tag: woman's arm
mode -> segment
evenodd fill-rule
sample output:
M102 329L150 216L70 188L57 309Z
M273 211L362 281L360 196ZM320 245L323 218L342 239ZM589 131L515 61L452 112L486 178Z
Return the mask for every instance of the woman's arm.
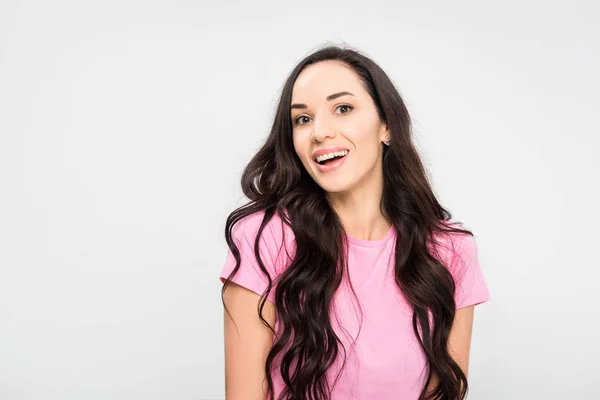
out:
M260 299L259 295L232 282L224 291L223 300L233 318L233 321L224 309L224 341L225 363L225 388L227 400L266 400L267 386L265 374L265 360L272 345L273 335L270 329L265 326L259 318L257 310ZM266 321L273 327L275 322L275 307L270 301L266 301L263 310L263 315Z
M449 335L448 344L450 354L461 368L464 374L468 377L468 370L472 332L474 313L474 305L458 309L455 314L455 318ZM428 385L427 393L431 393L437 384L438 380L437 376L433 374L432 379L429 386Z

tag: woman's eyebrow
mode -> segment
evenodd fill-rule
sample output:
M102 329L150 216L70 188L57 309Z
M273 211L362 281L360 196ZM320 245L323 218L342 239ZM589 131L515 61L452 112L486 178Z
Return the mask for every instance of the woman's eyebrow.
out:
M353 94L347 91L343 91L341 92L335 93L328 96L326 98L327 101L330 101L342 96L347 95L355 96ZM303 109L307 108L307 104L298 103L296 103L291 105L291 109Z

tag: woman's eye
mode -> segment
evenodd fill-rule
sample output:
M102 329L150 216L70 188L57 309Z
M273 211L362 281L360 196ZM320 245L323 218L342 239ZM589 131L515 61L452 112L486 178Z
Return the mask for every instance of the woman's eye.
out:
M303 125L303 123L299 122L303 119L301 118L309 118L306 116L302 115L300 116L295 118L293 122L294 122L295 125Z
M348 111L341 113L344 114L352 110L355 107L353 107L349 105L341 105L337 107L336 110L343 108L346 108Z

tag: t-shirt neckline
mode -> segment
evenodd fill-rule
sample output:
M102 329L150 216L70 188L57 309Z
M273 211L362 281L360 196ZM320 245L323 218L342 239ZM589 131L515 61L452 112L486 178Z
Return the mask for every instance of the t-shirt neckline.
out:
M360 246L369 247L376 247L384 245L395 233L395 226L392 224L390 228L386 234L382 239L376 240L368 240L358 239L346 234L347 241L352 244Z

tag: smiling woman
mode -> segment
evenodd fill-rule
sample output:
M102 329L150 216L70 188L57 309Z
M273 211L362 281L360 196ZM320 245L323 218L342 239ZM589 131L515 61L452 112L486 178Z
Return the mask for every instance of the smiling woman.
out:
M472 233L451 219L450 213L438 203L412 140L409 114L396 88L382 69L370 59L356 50L328 47L309 55L294 68L284 86L272 129L266 141L244 170L241 187L250 202L229 214L224 232L230 250L220 275L225 316L226 399L339 399L465 399L468 387L467 377L474 306L490 299L477 256L477 247Z

